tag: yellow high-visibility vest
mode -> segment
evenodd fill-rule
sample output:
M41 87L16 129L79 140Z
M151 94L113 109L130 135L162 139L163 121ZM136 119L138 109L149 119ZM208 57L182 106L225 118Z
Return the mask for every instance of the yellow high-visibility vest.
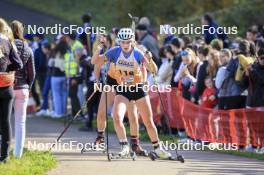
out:
M74 55L76 49L83 48L84 48L80 41L76 40L71 47L71 50L64 55L65 63L65 72L67 77L71 77L76 75L78 72L78 65L76 59Z

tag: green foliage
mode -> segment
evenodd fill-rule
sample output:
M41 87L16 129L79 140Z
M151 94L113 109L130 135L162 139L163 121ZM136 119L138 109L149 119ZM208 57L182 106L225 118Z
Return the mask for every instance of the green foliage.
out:
M157 0L100 0L95 1L93 0L45 0L47 1L39 0L8 0L18 4L49 14L59 17L69 22L81 24L81 15L90 10L94 17L93 24L100 26L106 26L108 31L113 27L121 27L130 25L130 20L127 15L128 12L138 16L146 16L150 18L152 23L157 27L157 25L162 24L184 25L188 23L200 24L200 17L206 12L212 12L220 26L239 26L239 35L243 35L250 24L255 24L263 23L262 19L264 18L264 4L263 0L202 0L163 0L165 1Z

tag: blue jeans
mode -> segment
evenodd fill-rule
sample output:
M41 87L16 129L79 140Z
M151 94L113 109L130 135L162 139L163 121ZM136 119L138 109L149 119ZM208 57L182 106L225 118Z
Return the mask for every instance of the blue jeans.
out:
M85 97L83 91L84 86L82 83L78 85L78 91L77 95L79 99L80 103L80 104L82 107L85 101Z
M43 98L43 102L41 108L42 109L47 110L49 107L49 92L51 89L51 76L46 76L46 77L42 93Z
M52 77L51 80L51 86L53 97L53 101L55 114L60 115L65 115L66 113L67 95L66 81L66 77Z

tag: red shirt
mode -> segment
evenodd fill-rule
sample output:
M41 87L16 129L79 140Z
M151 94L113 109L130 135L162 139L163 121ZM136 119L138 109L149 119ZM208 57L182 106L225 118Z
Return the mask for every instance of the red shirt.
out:
M209 97L213 95L215 96L216 92L216 89L214 88L206 88L203 93L201 98L202 102L201 106L203 107L212 108L216 105L218 101L217 101L216 97L213 101L209 99ZM203 99L206 98L206 99L204 102Z

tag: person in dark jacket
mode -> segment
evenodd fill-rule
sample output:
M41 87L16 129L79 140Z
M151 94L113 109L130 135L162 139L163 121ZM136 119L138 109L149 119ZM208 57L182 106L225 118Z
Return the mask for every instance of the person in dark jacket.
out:
M86 27L86 29L90 28L89 32L91 33L86 32L84 32L88 30L84 30L78 37L85 48L87 52L87 53L88 56L92 56L93 44L95 40L96 36L95 33L92 32L92 27L93 27L91 23L92 18L92 14L89 12L88 12L81 17L83 24L83 29L85 29Z
M36 114L36 116L47 116L56 117L58 116L54 116L54 112L53 109L50 109L49 100L49 94L51 90L51 78L52 68L54 65L54 59L52 56L52 48L50 43L45 43L42 47L42 52L45 53L46 57L47 59L48 57L46 75L44 86L42 90L42 93L43 101L41 105L40 109Z
M89 98L94 91L94 82L96 78L94 74L93 75L94 70L94 66L91 63L91 59L83 54L79 54L78 59L79 57L80 68L81 66L82 70L81 73L83 78L81 79L84 79L88 89L86 94L86 98ZM83 131L89 131L93 130L92 122L94 118L94 114L95 114L99 115L97 113L99 105L101 94L99 91L97 91L90 101L87 104L88 113L88 117L85 123L85 126L82 127L78 130ZM99 41L103 46L102 50L100 51L102 55L104 52L112 47L112 42L113 42L110 35L109 34L105 35L98 35Z
M153 59L155 63L156 63L158 67L161 65L161 61L159 57L159 49L157 40L151 35L148 33L147 28L146 26L141 24L137 26L136 34L137 34L139 44L141 44L147 48L153 55Z
M237 53L233 57L225 67L226 67L222 77L222 81L221 85L217 85L217 86L219 90L219 94L217 94L221 97L218 108L221 109L227 110L232 109L236 109L245 108L246 102L246 96L242 93L245 89L241 84L240 82L236 80L236 73L239 68L239 62L238 55L243 55L247 57L249 56L250 46L248 41L244 40L243 40L239 42ZM218 81L220 79L219 78L220 74L218 77Z
M36 103L37 109L39 110L41 104L40 99L40 97L43 92L44 85L46 76L47 68L47 60L48 60L42 49L42 46L47 43L48 43L48 40L43 36L45 35L37 34L33 36L33 40L34 40L31 45L32 50L33 48L35 66L36 72L36 79L39 81L34 81L31 91L32 91L32 95ZM40 93L38 92L36 88L36 83L38 82L40 89Z
M0 18L0 75L0 128L2 136L1 145L1 152L0 163L5 163L8 159L9 155L9 151L11 140L11 129L10 120L12 108L12 103L14 94L13 93L13 84L15 76L13 71L23 68L23 64L17 53L17 49L12 40L13 39L12 32L10 28L7 24L4 19Z
M223 41L224 47L225 48L229 47L228 46L228 38L224 31L219 29L219 33L215 32L216 33L210 33L209 30L211 28L217 29L219 27L217 23L214 20L211 14L207 13L205 13L201 20L202 26L203 24L205 29L204 33L204 37L206 44L210 44L212 40L216 39L217 38Z
M15 127L15 143L14 152L13 150L14 157L18 157L19 158L22 156L25 139L25 129L26 119L27 105L29 97L29 92L33 83L35 76L34 58L33 53L31 49L25 41L23 34L24 29L22 23L18 21L13 21L11 24L11 28L13 32L15 40L15 44L18 50L19 55L23 63L23 69L16 71L15 76L14 97L15 95L14 101L14 105Z
M183 41L179 38L173 38L170 44L171 47L175 55L173 61L172 68L173 72L171 80L171 86L174 87L178 87L178 82L174 82L174 77L179 69L180 66L182 61L181 54L182 49L183 45Z
M43 51L42 47L49 42L48 41L45 37L44 39L44 35L38 34L37 33L34 37L35 41L36 39L38 43L38 48L35 50L34 55L35 63L36 73L37 71L36 78L38 79L41 92L41 94L44 87L46 76L47 68L48 70L47 64L48 60L47 56Z
M248 68L243 79L243 85L247 86L248 87L247 106L250 107L259 107L264 106L264 62L264 48L261 48L258 52L257 62Z
M208 75L209 75L207 70L208 64L208 57L209 51L210 51L208 46L204 45L203 45L199 47L197 53L198 51L198 56L201 61L202 61L202 65L201 65L199 70L198 73L196 86L194 94L194 99L191 100L194 102L198 102L199 99L202 95L205 88L205 80Z

